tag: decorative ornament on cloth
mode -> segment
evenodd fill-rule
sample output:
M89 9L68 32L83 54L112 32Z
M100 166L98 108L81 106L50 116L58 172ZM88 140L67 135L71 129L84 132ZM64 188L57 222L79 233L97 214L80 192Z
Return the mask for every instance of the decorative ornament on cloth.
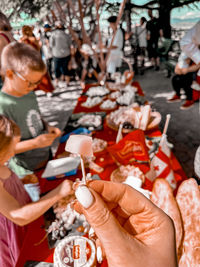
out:
M107 148L107 149L114 159L118 162L123 165L127 165L133 163L135 159L136 160L143 161L149 161L148 149L146 145L145 140L144 132L141 130L135 130L127 135L121 140L116 144L112 146Z
M150 164L150 168L149 172L146 173L146 177L151 181L153 182L156 178L163 178L167 180L172 188L175 189L176 189L176 185L177 185L173 169L173 163L171 159L171 157L172 157L170 148L167 145L167 139L165 134L162 138L162 142L158 150L158 151L153 158Z

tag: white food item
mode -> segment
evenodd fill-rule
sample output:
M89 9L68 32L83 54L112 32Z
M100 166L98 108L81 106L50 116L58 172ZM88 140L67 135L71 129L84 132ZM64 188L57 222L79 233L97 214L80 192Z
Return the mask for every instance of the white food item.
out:
M94 97L92 98L88 97L86 101L83 103L82 104L83 107L90 108L95 106L101 103L102 102L102 98L97 96L98 97Z
M122 128L123 128L123 124L121 123L119 126L119 127L116 139L116 144L121 140L123 139Z
M102 123L102 117L99 115L84 115L84 116L80 118L77 122L79 124L83 126L92 126L97 127L101 125Z
M101 109L112 109L116 107L116 102L109 100L107 100L103 102L100 106Z
M142 180L140 178L133 176L128 176L125 181L124 183L125 183L135 188L141 188L142 186Z
M86 95L91 96L89 97L96 96L103 96L109 93L110 92L106 87L100 86L96 86L98 87L90 87L88 91L87 90Z
M94 153L100 152L100 151L104 150L107 146L107 142L104 140L97 138L93 138L92 148Z
M139 129L140 129L140 124L142 116L142 113L138 111L136 111L135 116L134 128Z
M151 109L150 105L146 105L141 107L142 116L140 124L140 129L145 130L147 129L147 126L149 122L150 117Z
M137 90L137 88L133 86L129 85L126 85L123 90L124 91L128 91L126 92L130 91L128 92L134 92L134 94Z
M135 99L135 87L128 85L123 88L123 93L124 91L123 95L122 95L117 98L117 102L122 105L132 105L130 104L134 103Z
M128 91L126 92L122 95L117 98L117 102L121 105L125 105L129 106L130 105L135 101L135 96L134 92Z
M100 173L104 171L104 168L103 168L94 162L92 161L90 161L89 164L89 168L97 172L98 173Z
M122 174L127 178L129 176L133 176L138 178L141 179L142 183L143 181L144 183L145 177L143 173L139 168L132 165L130 165L122 166L124 165L120 166L120 169L119 167L121 174Z
M100 263L101 264L103 260L103 255L102 250L100 246L97 247L97 253L96 251L97 255L97 259L98 263Z
M127 121L131 123L133 125L134 125L135 117L135 112L136 112L133 108L127 107L129 108L125 107L120 107L119 109L115 111L110 113L110 119L114 124L118 126L122 123L122 124Z
M132 176L128 176L124 182L123 183L128 185L135 189L141 193L146 197L149 199L150 199L151 193L149 190L145 190L141 188L142 184L142 180L137 177Z
M125 165L127 166L121 165L118 169L114 170L112 174L111 175L111 180L115 182L119 182L121 183L125 181L129 176L138 178L139 179L143 182L142 183L145 181L145 177L143 173L139 168L132 165Z
M118 91L114 92L112 92L109 97L112 99L116 99L121 96L121 93Z
M92 145L92 137L84 135L70 135L69 139L67 141L65 148L66 151L70 151L69 152L78 154L82 156L88 157L92 157L93 156Z

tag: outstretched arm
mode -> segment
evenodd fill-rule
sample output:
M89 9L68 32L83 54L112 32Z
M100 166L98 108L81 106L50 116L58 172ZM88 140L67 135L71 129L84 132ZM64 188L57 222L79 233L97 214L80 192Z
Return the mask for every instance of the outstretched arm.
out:
M62 198L67 196L73 194L72 186L72 182L67 180L66 180L56 188L41 198L39 201L35 202L22 206L17 202L15 198L6 191L3 186L2 182L0 182L0 213L16 224L22 226L23 226L33 221L39 217L43 214L53 205L59 200Z

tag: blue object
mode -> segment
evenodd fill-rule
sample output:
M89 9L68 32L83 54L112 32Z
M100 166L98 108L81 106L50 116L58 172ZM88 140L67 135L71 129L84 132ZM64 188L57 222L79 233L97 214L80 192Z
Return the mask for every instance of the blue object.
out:
M60 138L60 143L62 143L66 142L70 135L73 134L88 134L92 132L90 131L86 128L81 127L79 128L78 128L75 130L71 132L66 134Z
M63 175L63 177L64 179L64 176L68 176L75 175L77 173L77 169L73 169L75 170L72 170L61 175ZM49 181L53 180L58 179L56 176L51 176L53 177L44 178ZM59 174L58 176L60 176Z

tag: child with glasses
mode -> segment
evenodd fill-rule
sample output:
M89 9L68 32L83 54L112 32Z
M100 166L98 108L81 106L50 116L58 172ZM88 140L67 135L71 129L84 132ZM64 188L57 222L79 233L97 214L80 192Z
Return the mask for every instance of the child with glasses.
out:
M0 267L13 267L15 266L22 246L26 231L26 225L39 217L43 214L53 205L62 198L73 193L72 186L72 182L66 180L53 190L47 194L38 201L32 203L21 182L18 178L15 173L10 170L6 165L7 161L15 154L15 149L20 139L20 131L17 125L13 121L2 115L0 115Z
M22 176L31 171L37 170L43 167L51 157L50 147L56 137L60 136L61 132L58 128L50 126L42 119L34 90L40 82L43 76L46 72L46 68L44 62L42 61L40 53L30 46L22 43L12 42L3 51L1 59L2 65L1 71L4 78L4 84L1 92L0 93L0 114L2 114L13 120L19 127L21 131L21 141L16 146L15 151L15 155L11 161L10 166L18 176Z

